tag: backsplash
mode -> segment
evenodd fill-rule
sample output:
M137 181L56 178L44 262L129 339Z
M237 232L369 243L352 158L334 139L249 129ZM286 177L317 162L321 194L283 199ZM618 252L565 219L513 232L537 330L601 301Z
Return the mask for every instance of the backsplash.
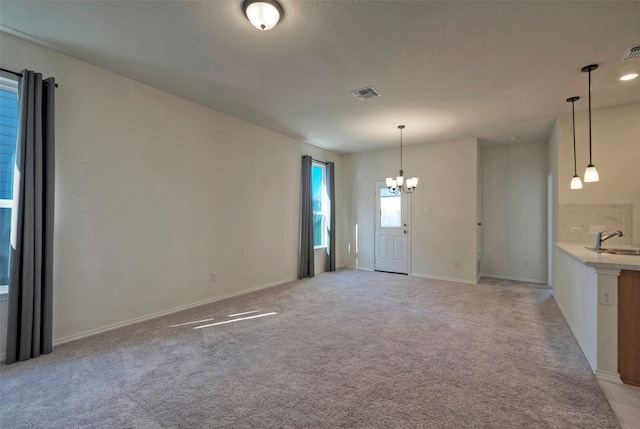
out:
M559 204L559 225L558 238L559 242L593 244L595 230L605 230L609 233L618 230L622 231L624 236L609 239L606 243L610 246L616 244L633 245L633 204Z

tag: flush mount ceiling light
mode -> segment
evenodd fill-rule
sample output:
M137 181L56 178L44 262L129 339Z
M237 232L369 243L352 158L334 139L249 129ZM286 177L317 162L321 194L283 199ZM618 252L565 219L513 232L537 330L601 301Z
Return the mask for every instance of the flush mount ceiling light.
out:
M583 67L581 70L583 72L588 72L589 80L588 94L588 98L589 124L589 163L585 171L584 178L584 182L599 182L599 177L598 172L596 168L592 162L592 137L591 114L591 72L598 68L598 64L594 64Z
M279 21L283 14L283 10L280 4L274 0L244 0L243 5L244 13L254 27L264 31L272 29Z
M403 125L398 125L398 129L400 129L400 166L399 175L395 178L386 178L386 184L390 192L397 194L401 191L407 194L413 193L418 183L418 178L409 178L405 181L403 176L402 161L402 130L406 127Z
M620 80L625 81L631 80L636 78L638 77L638 73L630 73L620 77Z
M576 153L575 125L575 117L574 102L580 99L580 97L575 97L567 98L566 102L571 102L572 106L573 128L573 138L574 160L574 175L571 181L571 186L570 184L571 189L582 189L582 183L580 178L577 174Z

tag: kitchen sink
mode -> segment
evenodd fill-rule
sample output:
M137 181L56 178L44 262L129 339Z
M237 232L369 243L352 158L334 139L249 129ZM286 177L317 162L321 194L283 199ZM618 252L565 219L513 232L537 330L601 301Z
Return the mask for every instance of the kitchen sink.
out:
M640 249L626 248L601 248L600 251L596 251L599 253L609 254L628 255L635 255L640 256ZM586 248L592 250L596 250L592 247L588 247Z

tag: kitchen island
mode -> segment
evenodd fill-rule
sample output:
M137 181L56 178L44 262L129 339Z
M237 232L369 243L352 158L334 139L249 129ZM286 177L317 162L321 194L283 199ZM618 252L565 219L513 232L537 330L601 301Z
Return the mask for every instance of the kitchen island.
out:
M553 253L553 295L555 300L595 373L600 378L621 383L618 365L618 286L619 276L627 271L640 271L640 256L608 254L597 253L586 248L586 244L555 243Z

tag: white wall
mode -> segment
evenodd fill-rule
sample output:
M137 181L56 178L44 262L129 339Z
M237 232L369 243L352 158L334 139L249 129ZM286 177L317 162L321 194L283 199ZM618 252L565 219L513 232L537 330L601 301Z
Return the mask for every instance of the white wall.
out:
M593 370L597 369L598 333L598 278L594 268L586 266L555 246L553 252L554 262L553 285L553 293L554 299L586 356ZM610 335L617 335L613 331Z
M15 70L28 68L56 78L60 85L56 93L56 197L54 259L54 339L57 343L156 314L296 278L297 265L301 155L308 154L319 160L336 162L336 188L340 190L340 156L292 139L207 108L3 33L0 39L2 67ZM218 280L210 283L210 272L215 272ZM340 238L340 222L336 230Z
M482 254L481 271L483 276L547 283L547 146L545 142L485 146L481 147L482 193Z
M468 139L460 141L404 147L403 164L405 175L419 177L419 185L411 197L411 220L409 226L411 237L411 252L410 271L412 275L434 278L450 279L475 284L477 280L476 255L477 189L477 139ZM373 245L374 225L374 181L396 174L399 167L399 148L343 156L343 181L346 191L344 196L347 218L344 226L343 260L350 266L371 270L374 266L374 249ZM356 225L358 229L358 254L355 253ZM431 209L431 215L424 215L425 209ZM453 266L455 261L459 263L458 267Z
M593 243L593 235L588 229L591 224L603 222L609 228L614 229L616 225L625 225L624 238L610 240L608 244L619 243L640 246L640 104L636 104L592 111L592 135L593 163L597 167L601 181L593 183L583 183L583 190L571 190L569 185L574 172L573 155L572 122L571 114L562 115L559 119L558 131L559 137L558 157L559 161L558 174L559 210L558 229L558 237L569 237L576 236L574 242ZM578 174L584 180L584 170L589 161L588 136L588 119L587 112L577 112L576 117L576 130ZM628 212L619 204L630 204L632 208L632 219L619 219ZM599 217L594 219L593 212L596 204L603 208ZM571 227L579 227L583 230L579 235L571 232Z
M547 193L548 209L547 218L548 229L547 233L548 241L547 245L548 261L548 284L553 287L553 272L554 268L553 247L553 243L557 242L558 232L559 200L558 202L558 169L559 125L559 121L556 120L550 136L547 142L547 176L548 184Z

